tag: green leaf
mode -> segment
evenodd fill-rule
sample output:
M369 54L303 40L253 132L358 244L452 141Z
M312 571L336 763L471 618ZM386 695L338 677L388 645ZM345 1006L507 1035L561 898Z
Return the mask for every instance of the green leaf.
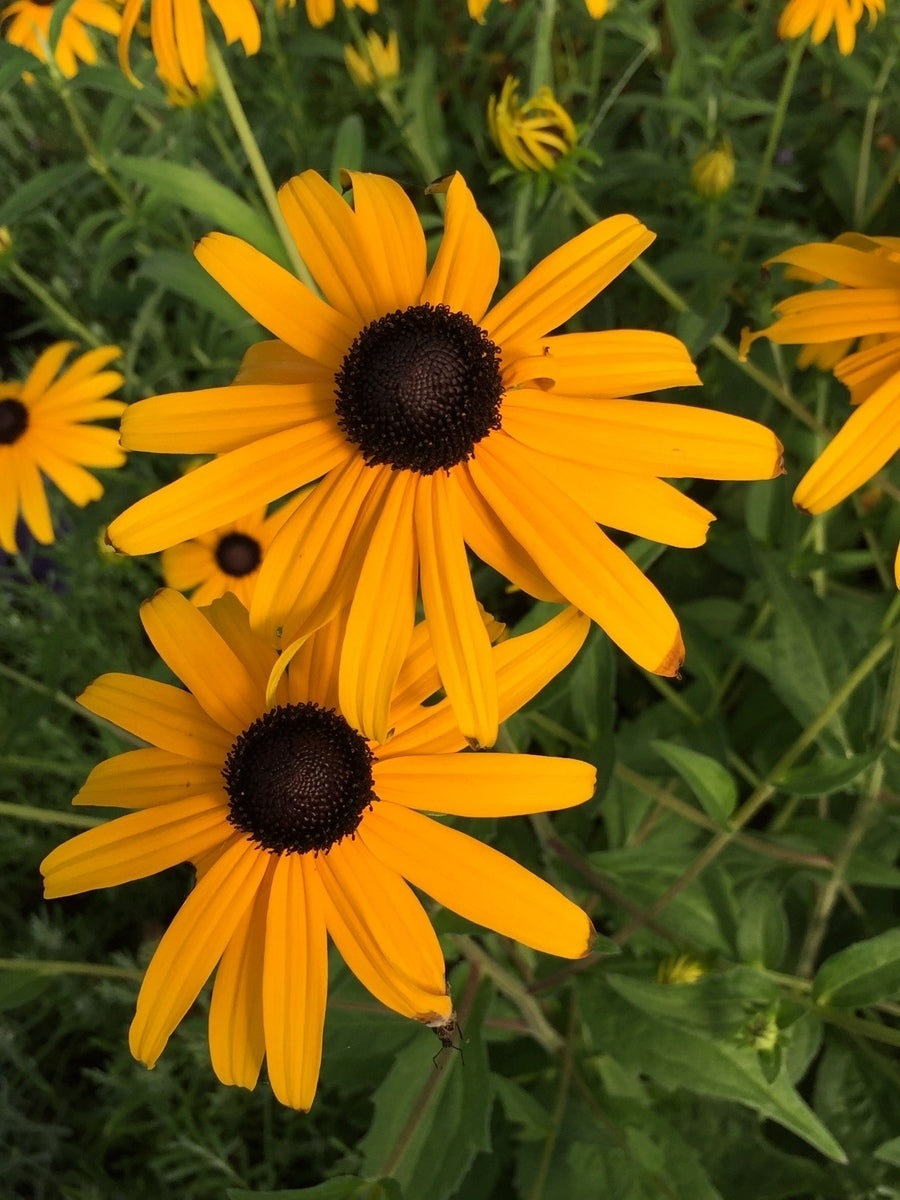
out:
M333 186L340 191L340 171L344 169L349 170L362 170L365 151L365 128L361 117L356 113L350 113L342 120L334 136L330 178Z
M850 946L833 955L822 964L814 980L811 995L817 1003L832 1007L858 1007L892 997L900 990L900 928L894 928L874 937Z
M90 173L90 169L85 162L74 162L61 164L36 173L25 183L17 187L0 206L0 224L11 224L25 216L48 200L72 189L76 182Z
M780 897L770 882L765 879L746 888L739 896L737 933L736 937L738 952L743 962L759 963L776 970L785 954L788 934L787 920Z
M115 172L147 186L161 198L180 205L212 222L216 229L223 229L249 242L268 256L285 266L287 261L283 246L268 220L228 188L200 170L176 163L137 156L115 155L110 164Z
M811 764L791 769L775 780L780 789L794 795L807 797L829 794L843 789L878 759L881 752L877 750L844 758L821 757Z
M62 31L63 22L70 9L74 6L77 0L58 0L55 4L49 27L47 40L51 51L55 54Z
M338 1176L318 1185L308 1188L260 1192L229 1188L225 1193L229 1200L403 1200L403 1192L394 1179L367 1180L354 1176Z
M35 56L19 47L0 41L0 96L20 81L23 72L36 67L39 63Z
M787 1128L829 1158L842 1163L847 1161L844 1152L829 1132L790 1084L783 1069L773 1081L767 1081L754 1050L731 1041L713 1039L704 1032L647 1014L620 999L611 988L603 988L606 998L598 997L585 1007L595 1038L622 1062L668 1086L744 1104Z
M677 1025L704 1031L716 1037L734 1037L744 1024L750 1009L771 1003L778 997L778 987L764 975L748 967L737 967L728 971L709 974L689 984L665 984L615 973L605 974L605 982L631 1005L652 1017L657 1017Z
M883 1143L874 1151L874 1156L877 1160L885 1162L895 1166L900 1167L900 1135Z
M711 757L668 741L654 740L650 745L685 781L708 815L721 825L725 826L737 803L737 788L728 770Z
M461 1054L448 1052L436 1067L432 1060L438 1044L433 1035L420 1037L399 1053L391 1070L374 1095L374 1121L360 1144L363 1170L372 1177L391 1175L409 1197L443 1200L453 1195L478 1152L490 1150L489 1123L494 1098L480 1029L493 990L488 982L482 984L466 1021Z

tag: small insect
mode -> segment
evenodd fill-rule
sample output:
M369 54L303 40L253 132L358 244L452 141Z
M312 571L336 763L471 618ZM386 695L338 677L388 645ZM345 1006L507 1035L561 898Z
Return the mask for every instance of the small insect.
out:
M438 1068L438 1060L445 1050L454 1050L460 1053L462 1062L462 1049L458 1042L462 1041L462 1036L456 1013L454 1010L446 1020L438 1020L426 1022L441 1042L441 1049L433 1056L433 1062L436 1069Z

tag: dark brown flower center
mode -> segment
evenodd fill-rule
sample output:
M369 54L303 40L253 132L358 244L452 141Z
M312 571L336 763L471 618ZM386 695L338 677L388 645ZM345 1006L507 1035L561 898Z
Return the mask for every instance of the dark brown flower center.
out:
M388 314L364 327L348 351L336 376L336 409L339 425L351 443L358 445L367 465L385 464L427 475L450 468L472 456L475 445L500 425L500 408L503 391L499 349L468 316L443 305L422 304Z
M28 428L29 419L27 407L19 400L12 398L0 400L0 445L9 445L17 441Z
M239 578L249 574L258 568L262 555L261 547L257 540L245 534L233 532L223 536L216 545L215 556L217 564L222 572L230 576Z
M275 707L256 720L234 740L222 770L229 802L228 820L239 830L249 835L258 846L273 853L323 853L346 837L353 837L365 811L375 800L372 771L373 756L366 741L336 711L308 702Z

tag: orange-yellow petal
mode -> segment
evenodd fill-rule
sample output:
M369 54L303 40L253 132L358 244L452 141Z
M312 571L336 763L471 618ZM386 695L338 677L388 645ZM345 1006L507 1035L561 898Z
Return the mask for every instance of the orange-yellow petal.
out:
M445 304L453 310L465 313L476 323L480 322L491 300L499 278L500 258L499 248L491 226L478 209L472 194L459 172L425 189L430 193L441 191L446 193L444 231L435 260L427 278L421 297L422 303Z
M133 809L144 809L195 796L217 796L223 786L220 764L197 763L167 751L154 748L144 748L119 754L98 764L92 771L74 799L72 804Z

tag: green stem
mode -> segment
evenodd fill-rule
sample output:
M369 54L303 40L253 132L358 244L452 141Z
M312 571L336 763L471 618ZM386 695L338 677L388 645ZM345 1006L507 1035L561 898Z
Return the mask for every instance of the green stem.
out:
M896 58L896 50L892 50L886 57L867 105L860 147L854 196L853 221L853 228L860 231L865 227L866 213L866 196L868 188L871 154L876 120L887 82L890 77Z
M882 757L872 766L867 786L854 813L841 845L835 856L831 873L818 894L798 959L797 975L810 976L826 933L831 914L844 883L847 870L853 856L880 808L880 793L884 778L884 766ZM900 716L900 641L894 645L894 655L879 741L880 745L886 747L895 740Z
M93 828L102 822L98 819L73 813L62 812L14 803L0 802L0 814L39 823L62 825L82 829Z
M550 1174L553 1158L563 1127L563 1120L572 1083L576 1036L575 1007L574 1002L570 1002L569 1018L563 1056L558 1080L550 1127L545 1139L535 1177L528 1194L528 1200L540 1200Z
M861 227L866 228L894 191L900 171L900 150L896 150L893 155L890 163L885 173L884 178L867 209Z
M804 730L781 757L762 782L739 808L732 819L730 828L721 832L712 839L687 870L646 911L653 918L693 882L737 836L744 827L778 790L778 781L816 740L856 689L871 673L897 643L897 634L892 634L881 639L850 674L812 723ZM646 922L641 918L633 921L611 939L618 945L624 945Z
M558 1052L562 1047L562 1038L546 1019L540 1006L517 976L499 965L476 941L465 935L450 935L450 940L467 960L480 970L481 974L491 979L499 991L506 996L519 1011L532 1037L550 1054Z
M805 36L794 41L791 48L769 131L769 136L758 171L754 191L744 221L741 234L736 246L732 261L736 267L742 263L767 184L783 127L800 63L807 41Z
M529 80L529 96L533 96L543 86L552 87L552 41L558 0L541 0L535 30L532 41L532 53Z
M218 90L247 159L271 218L280 236L289 260L296 275L312 291L317 292L315 283L297 249L278 204L275 188L224 61L213 38L207 38L207 56Z
M69 330L88 346L99 347L104 344L104 340L93 332L64 307L51 293L28 272L14 261L8 264L7 268L15 279L49 312L60 322L61 326Z

